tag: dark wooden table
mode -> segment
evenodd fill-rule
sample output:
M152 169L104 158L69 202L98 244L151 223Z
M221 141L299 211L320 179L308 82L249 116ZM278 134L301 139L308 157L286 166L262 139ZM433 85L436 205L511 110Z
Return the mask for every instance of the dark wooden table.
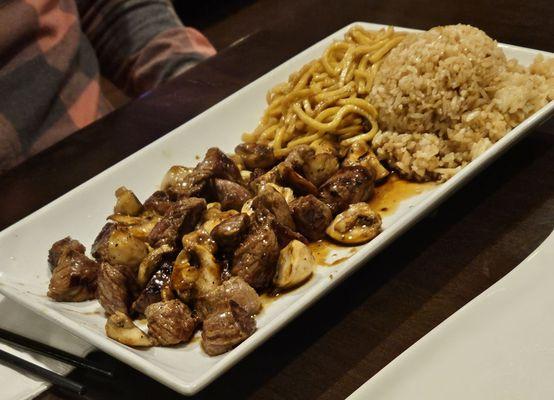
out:
M390 247L235 367L199 394L198 398L244 398L279 399L344 398L434 327L515 267L541 243L554 228L554 123L540 127ZM426 29L436 25L463 22L475 25L500 41L554 52L554 3L548 0L524 2L514 0L491 2L468 0L461 2L431 1L404 1L261 0L204 30L222 51L215 57L141 99L133 102L29 161L0 178L0 229L8 226L168 132L315 42L353 21L367 21ZM74 371L72 377L88 385L90 399L109 399L176 398L177 394L106 355L96 351L89 357L117 369L118 379L105 381L81 371ZM53 389L42 395L40 399L70 399L71 395Z

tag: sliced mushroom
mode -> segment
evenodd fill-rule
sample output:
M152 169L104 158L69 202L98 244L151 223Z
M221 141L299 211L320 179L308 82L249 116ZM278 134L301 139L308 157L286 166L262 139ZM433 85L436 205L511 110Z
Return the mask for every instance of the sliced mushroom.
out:
M360 165L375 172L375 179L380 180L389 175L389 171L384 167L382 165L368 144L363 141L356 141L349 147L345 158L342 164L344 166Z
M235 215L239 214L239 212L233 209L225 211L222 211L220 203L217 202L208 204L207 208L203 215L202 219L203 223L199 228L210 234L213 228L218 225L225 220Z
M153 275L138 297L133 303L131 307L131 312L138 314L143 314L147 306L153 303L173 298L171 294L171 288L168 289L173 268L173 264L172 259L170 262L170 257L167 259L164 257L157 271Z
M203 295L214 289L221 284L221 269L212 253L209 252L209 250L202 246L195 246L194 251L200 267L200 274L196 284L196 293L199 295Z
M114 214L120 214L134 216L138 215L143 211L143 206L141 203L132 191L123 186L116 190L115 194L117 199L116 204L114 207Z
M142 220L141 217L122 214L113 214L109 216L108 215L107 219L117 223L118 224L126 226L131 226L139 223L143 221Z
M245 165L241 157L236 154L229 154L228 157L234 162L237 167L241 172L245 169Z
M155 213L146 211L139 216L134 216L119 214L114 214L108 217L108 219L115 222L120 225L126 226L130 234L135 237L142 240L146 240L148 236L156 224L160 221L161 217Z
M150 233L156 225L160 220L160 217L152 217L154 218L142 220L144 221L138 224L129 226L128 230L131 235L138 239L146 241Z
M325 231L328 235L339 242L347 244L361 244L369 241L378 235L381 230L381 218L379 214L371 209L367 203L362 203L351 204L347 210L337 215Z
M207 249L202 246L197 245L190 251L181 251L175 261L173 271L171 277L171 286L182 300L186 302L191 301L193 298L204 295L217 287L221 282L221 268L216 261L212 253Z
M174 263L170 281L170 285L179 298L185 302L189 302L193 299L195 283L198 279L200 271L196 266L191 264L190 259L190 254L188 251L182 250L177 257Z
M148 250L147 246L141 241L137 239L128 232L117 229L113 232L110 238L108 247L109 249L108 261L110 261L114 264L122 264L130 266L137 266L147 254Z
M165 302L170 301L176 299L176 296L173 290L169 284L166 284L161 287L160 295L161 299L161 301Z
M258 192L258 193L264 190L265 187L267 186L271 187L279 192L285 199L288 205L289 204L295 199L294 193L292 189L288 187L280 186L274 183L266 183L265 185L261 186Z
M175 188L181 185L187 176L192 172L193 168L191 168L179 165L173 165L167 172L164 176L161 185L161 190L165 191L171 188Z
M318 187L338 171L339 167L339 163L337 157L329 153L319 153L308 158L303 166L303 172L305 177L316 186Z
M138 283L141 288L145 286L156 271L164 256L165 256L173 252L173 248L170 246L165 244L150 252L142 261L139 266L137 279Z
M371 148L369 150L366 156L369 165L371 165L374 169L376 173L376 180L381 180L388 176L390 173L381 163Z
M138 328L133 322L130 317L119 311L117 311L109 317L105 327L106 335L111 338L125 345L136 347L148 347L155 346L156 344L155 340Z
M276 272L273 281L276 287L284 289L294 287L300 284L309 278L313 272L316 262L311 250L303 243L297 240L292 240L289 244L280 251Z
M148 253L148 248L146 244L132 235L126 228L111 223L107 223L97 237L92 247L92 256L98 260L106 261L113 265L121 264L133 267L137 267Z
M217 250L217 245L208 232L202 229L198 229L185 235L182 238L183 249L189 252L193 250L194 246L198 245L202 246L207 249L210 253L214 254Z
M202 221L204 222L214 217L221 212L222 212L221 205L219 202L211 202L209 203L208 203L204 212L202 216Z
M299 145L292 150L283 161L261 175L256 177L249 182L249 186L252 191L256 193L260 192L266 184L271 183L284 185L292 188L301 194L312 193L316 194L317 190L312 183L295 171L302 171L302 168L306 161L315 154L315 151L307 145Z

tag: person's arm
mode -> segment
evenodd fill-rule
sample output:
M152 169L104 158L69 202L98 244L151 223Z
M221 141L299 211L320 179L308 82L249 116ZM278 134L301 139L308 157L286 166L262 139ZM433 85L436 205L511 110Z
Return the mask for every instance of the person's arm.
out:
M81 18L82 30L87 36L95 50L98 58L102 75L110 80L128 95L136 96L179 74L209 56L215 54L215 49L201 33L189 27L184 27L175 12L170 0L76 0Z

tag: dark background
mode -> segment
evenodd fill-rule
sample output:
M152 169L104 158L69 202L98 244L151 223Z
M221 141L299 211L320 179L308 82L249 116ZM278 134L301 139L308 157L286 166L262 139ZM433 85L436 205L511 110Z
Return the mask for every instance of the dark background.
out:
M200 1L178 0L174 0L173 3L177 13L185 24L192 26L200 30L204 30L217 22L222 20L245 7L255 2L255 0L208 0Z

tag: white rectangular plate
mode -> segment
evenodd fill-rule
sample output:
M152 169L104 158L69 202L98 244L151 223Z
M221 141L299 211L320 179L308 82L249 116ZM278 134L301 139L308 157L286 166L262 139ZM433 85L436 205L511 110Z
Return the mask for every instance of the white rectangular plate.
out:
M403 202L393 215L387 216L383 222L384 231L347 260L332 267L318 268L314 276L308 283L274 302L257 317L258 331L231 352L212 358L205 355L196 343L178 348L157 348L138 350L123 346L106 337L104 333L105 318L97 302L73 303L54 303L45 296L49 280L49 272L46 262L47 251L53 242L68 235L80 240L89 248L113 206L115 189L123 184L144 199L153 192L164 173L172 164L195 165L198 161L194 156L201 155L212 145L230 152L240 141L241 134L255 127L265 107L265 94L274 85L284 81L304 64L322 55L325 48L335 39L340 39L353 24L344 28L301 53L192 120L0 233L0 260L2 267L0 274L0 292L52 320L106 352L179 392L193 395L255 348L335 285L371 258L513 144L534 126L551 114L554 109L553 101L513 130L449 181ZM524 64L529 64L538 52L534 50L502 45L507 55L517 59ZM368 29L381 29L382 25L359 23Z
M529 400L554 399L554 381L551 376L554 365L554 315L552 311L554 304L554 270L551 263L554 258L554 232L544 243L516 268L441 324L398 357L350 396L348 400L376 399L399 400L405 399L450 400L524 399Z

